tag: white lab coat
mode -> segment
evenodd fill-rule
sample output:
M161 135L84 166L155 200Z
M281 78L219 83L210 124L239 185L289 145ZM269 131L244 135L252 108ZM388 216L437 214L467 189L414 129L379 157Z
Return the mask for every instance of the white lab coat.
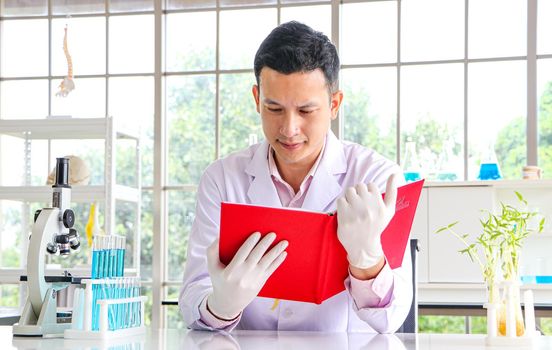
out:
M206 248L215 240L219 233L220 207L221 201L278 207L282 206L269 172L268 161L268 143L265 141L216 161L207 168L201 179L197 195L196 215L189 238L187 261L179 303L186 324L193 329L211 329L200 320L199 305L212 289L207 269ZM242 329L298 330L307 331L367 331L385 333L394 332L401 326L409 311L412 297L410 249L406 249L402 267L393 270L393 295L389 304L383 308L358 309L347 289L320 304L281 300L276 310L271 310L275 299L258 297L244 310L237 328ZM305 197L303 208L323 212L336 210L336 201L346 189L359 183L375 183L381 191L385 190L386 182L390 174L400 172L400 168L374 151L365 148L357 144L339 141L330 130L327 135L324 153Z

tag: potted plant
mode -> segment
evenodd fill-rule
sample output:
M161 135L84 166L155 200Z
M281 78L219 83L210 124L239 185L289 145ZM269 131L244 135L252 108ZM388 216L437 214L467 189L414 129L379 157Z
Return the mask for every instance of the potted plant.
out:
M455 222L436 231L437 234L447 230L461 241L466 247L458 252L469 255L471 260L479 265L486 285L487 291L488 324L495 323L499 329L488 328L488 336L495 335L498 331L498 335L506 335L506 324L507 320L506 307L506 296L513 298L516 305L515 315L516 319L515 333L518 337L524 334L523 320L519 300L519 257L523 242L532 232L540 233L543 229L545 220L541 219L537 228L533 229L527 226L528 222L539 213L526 209L519 209L513 206L500 203L501 209L499 214L494 214L486 210L487 216L486 220L480 220L482 227L482 233L476 237L474 242L468 242L468 234L459 234L454 230ZM501 301L499 296L497 274L499 267L502 272L504 290L508 288L508 293L504 293ZM523 207L527 208L527 202L520 193L516 191L516 196Z

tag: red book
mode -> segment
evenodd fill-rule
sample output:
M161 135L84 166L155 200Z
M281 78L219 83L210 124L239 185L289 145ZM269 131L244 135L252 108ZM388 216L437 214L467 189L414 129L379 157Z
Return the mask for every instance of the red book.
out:
M307 211L299 209L277 208L223 202L221 210L220 233L220 261L227 265L245 240L253 233L259 231L263 236L274 231L277 236L273 246L283 239L289 242L286 259L268 280L260 292L258 296L308 302L320 304L325 300L345 290L344 281L348 274L348 263L345 250L339 241L337 235L337 215ZM398 187L396 213L382 234L381 241L389 266L393 269L400 267L409 238L411 228L423 183L423 180Z

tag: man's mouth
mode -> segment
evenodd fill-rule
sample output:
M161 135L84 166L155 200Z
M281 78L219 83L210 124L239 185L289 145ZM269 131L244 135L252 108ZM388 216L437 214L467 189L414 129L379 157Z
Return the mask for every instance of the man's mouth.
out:
M279 142L282 146L284 148L288 150L294 150L300 148L303 144L305 142L289 142L279 141Z

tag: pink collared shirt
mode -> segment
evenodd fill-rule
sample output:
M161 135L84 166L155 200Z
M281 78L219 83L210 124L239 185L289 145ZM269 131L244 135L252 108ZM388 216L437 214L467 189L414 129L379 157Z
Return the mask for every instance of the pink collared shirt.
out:
M374 279L368 280L361 280L357 279L349 273L349 277L345 281L345 285L354 300L357 309L372 308L383 308L387 306L391 300L393 293L393 273L386 262L384 267ZM280 175L274 159L272 146L268 148L268 161L269 171L280 200L283 207L297 208L301 208L313 177L317 169L325 149L325 143L319 156L301 184L297 194L293 189ZM201 303L199 307L201 321L210 327L217 329L224 329L229 328L239 321L239 316L232 320L222 320L216 317L207 309L206 298Z

